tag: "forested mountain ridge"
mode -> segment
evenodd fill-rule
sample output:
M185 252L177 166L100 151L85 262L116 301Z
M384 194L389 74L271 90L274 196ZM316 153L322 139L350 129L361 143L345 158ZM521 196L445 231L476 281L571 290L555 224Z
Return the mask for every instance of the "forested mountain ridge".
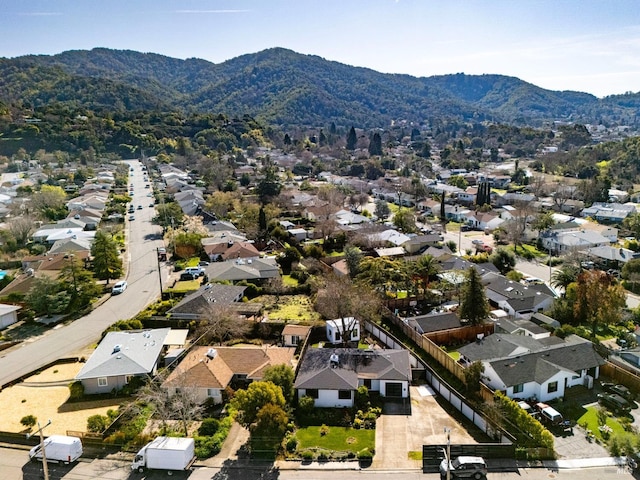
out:
M385 74L279 48L248 54L217 64L198 59L181 60L156 54L99 48L88 51L74 50L51 56L28 56L11 59L0 59L0 101L8 104L20 101L34 107L57 101L79 106L133 110L156 109L180 109L186 112L209 112L240 116L248 114L271 124L320 126L331 122L362 127L382 127L393 121L405 120L421 123L435 119L484 120L536 126L553 120L569 120L584 123L624 124L635 125L639 124L640 94L618 95L599 99L590 94L567 91L562 92L546 90L513 77L498 75L472 75L458 74L418 78L407 75Z

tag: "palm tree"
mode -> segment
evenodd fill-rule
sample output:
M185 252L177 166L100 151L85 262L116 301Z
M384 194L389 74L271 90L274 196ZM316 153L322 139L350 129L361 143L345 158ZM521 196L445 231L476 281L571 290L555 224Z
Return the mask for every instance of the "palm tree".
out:
M576 266L565 265L559 269L554 272L551 277L551 285L556 288L562 289L562 296L565 296L567 287L572 283L576 282L579 274L579 270Z
M430 278L439 271L439 266L435 258L430 255L423 255L411 265L412 275L417 284L417 288L426 291L429 286Z

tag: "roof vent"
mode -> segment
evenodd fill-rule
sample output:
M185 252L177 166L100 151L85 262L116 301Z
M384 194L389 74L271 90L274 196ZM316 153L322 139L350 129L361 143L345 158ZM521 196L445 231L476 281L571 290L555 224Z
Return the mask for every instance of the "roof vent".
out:
M113 348L113 352L111 353L117 353L121 351L121 345L119 344L115 344Z
M217 350L213 348L209 348L206 353L206 356L211 359L213 359L217 357Z

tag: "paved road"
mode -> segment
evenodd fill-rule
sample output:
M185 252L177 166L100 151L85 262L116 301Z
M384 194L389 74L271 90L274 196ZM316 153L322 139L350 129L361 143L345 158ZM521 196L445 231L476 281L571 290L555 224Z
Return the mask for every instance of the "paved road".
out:
M136 210L134 221L127 221L128 247L125 261L129 262L127 277L128 287L124 293L110 298L88 315L67 325L56 327L44 335L33 340L22 343L19 347L10 349L0 354L0 386L66 355L72 355L98 340L102 331L116 321L133 317L158 297L160 291L156 248L162 245L161 240L152 239L160 233L160 228L150 223L156 209L148 207L152 200L145 195L151 190L145 188L141 165L138 161L128 161L136 170L131 178L135 188L133 205L142 205L142 210Z
M333 480L337 478L344 480L367 478L374 480L435 480L440 477L437 473L424 474L419 470L399 470L395 471L374 469L352 470L336 470L336 463L314 464L299 466L294 464L291 469L240 465L231 462L220 468L195 468L190 475L177 473L171 478L195 480L310 480ZM154 472L143 474L131 473L128 462L108 459L88 460L69 466L51 464L49 472L51 480L84 480L100 478L106 480L148 480L167 478L166 472ZM571 480L599 480L607 478L626 479L634 478L625 468L599 467L553 470L545 468L523 469L516 469L512 471L490 471L487 478L491 480L521 480L525 478L532 480L560 478ZM0 477L4 480L42 480L41 464L27 461L27 451L8 448L0 448ZM346 464L339 464L337 468L344 468Z

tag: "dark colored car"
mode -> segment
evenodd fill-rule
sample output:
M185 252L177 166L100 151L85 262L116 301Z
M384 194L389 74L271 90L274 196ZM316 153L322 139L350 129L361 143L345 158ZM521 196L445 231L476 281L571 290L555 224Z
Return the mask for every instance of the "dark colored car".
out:
M180 281L189 281L194 280L198 278L198 276L192 273L187 272L183 272L179 277Z
M634 394L625 386L620 384L608 383L602 383L602 387L605 392L619 395L631 403L634 399Z
M630 403L618 394L603 393L597 395L599 403L606 407L615 412L622 413L629 413L631 409Z

